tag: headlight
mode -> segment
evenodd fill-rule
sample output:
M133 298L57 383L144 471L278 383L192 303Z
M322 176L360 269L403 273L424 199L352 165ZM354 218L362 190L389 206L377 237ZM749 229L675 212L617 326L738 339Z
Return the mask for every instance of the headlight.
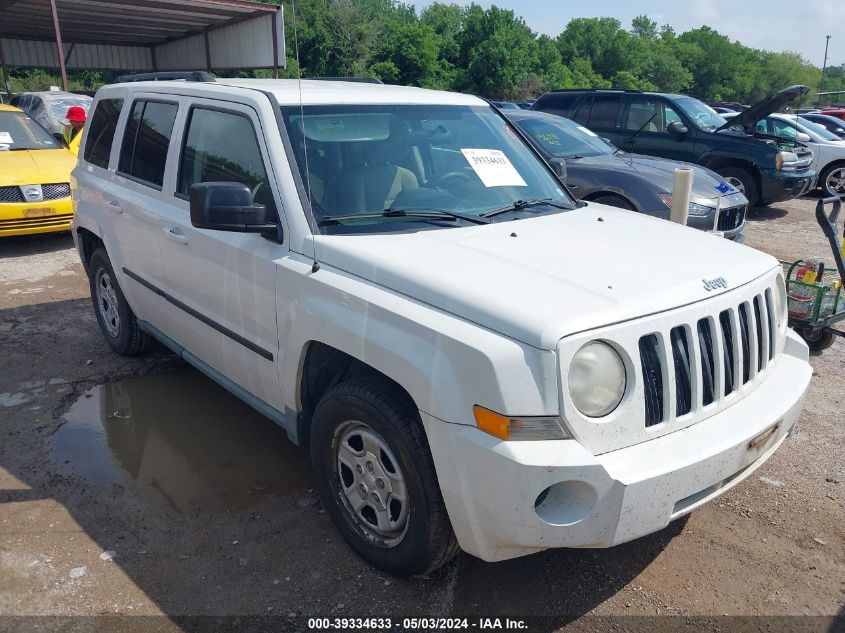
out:
M775 308L778 327L780 327L787 314L787 296L784 278L782 274L778 274L777 277L775 291Z
M569 369L569 390L573 403L581 413L589 417L603 417L614 411L623 398L626 386L626 372L624 362L618 353L609 344L599 341L593 341L583 346L574 356Z
M705 216L712 212L715 209L692 202L689 202L689 216ZM671 209L672 205L672 193L661 193L659 196L662 202Z
M782 151L776 155L775 159L776 169L784 171L795 171L798 161L798 155L792 152Z

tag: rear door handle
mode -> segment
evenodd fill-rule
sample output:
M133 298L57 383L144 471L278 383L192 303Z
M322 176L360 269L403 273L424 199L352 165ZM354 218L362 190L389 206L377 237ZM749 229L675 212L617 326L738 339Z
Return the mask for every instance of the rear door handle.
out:
M163 229L163 232L168 239L177 243L182 244L188 244L188 238L180 233L178 233L176 229L169 227Z
M107 201L107 205L110 211L120 214L123 213L123 209L121 205L118 201L114 200Z

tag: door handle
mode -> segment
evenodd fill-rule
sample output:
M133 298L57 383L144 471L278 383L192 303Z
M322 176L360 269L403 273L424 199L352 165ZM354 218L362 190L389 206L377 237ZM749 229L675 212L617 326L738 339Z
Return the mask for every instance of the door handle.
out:
M110 211L120 214L123 213L123 209L119 202L115 200L111 200L106 203Z
M188 238L185 236L177 232L176 229L168 227L163 229L163 232L168 239L177 243L182 244L188 244Z

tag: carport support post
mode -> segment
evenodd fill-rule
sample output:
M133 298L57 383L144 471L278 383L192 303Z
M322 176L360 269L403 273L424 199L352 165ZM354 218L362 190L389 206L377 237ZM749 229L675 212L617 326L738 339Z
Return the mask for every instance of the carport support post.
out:
M57 10L56 4L56 0L50 0L57 48L57 57L59 61L63 90L67 91L68 89L67 70L66 72L65 58Z
M6 65L5 56L3 48L2 40L0 40L0 67L2 70L3 76L4 78L5 90L8 96L11 96L10 82L9 77L8 70Z

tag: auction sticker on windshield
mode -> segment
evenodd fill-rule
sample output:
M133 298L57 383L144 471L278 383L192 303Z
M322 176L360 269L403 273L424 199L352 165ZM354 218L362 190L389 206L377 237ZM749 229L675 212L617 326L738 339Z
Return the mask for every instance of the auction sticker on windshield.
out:
M13 139L10 133L8 132L0 131L0 143L6 144L10 144L14 143Z
M509 186L527 186L526 183L503 152L499 150L489 149L461 149L461 151L479 178L486 187Z

